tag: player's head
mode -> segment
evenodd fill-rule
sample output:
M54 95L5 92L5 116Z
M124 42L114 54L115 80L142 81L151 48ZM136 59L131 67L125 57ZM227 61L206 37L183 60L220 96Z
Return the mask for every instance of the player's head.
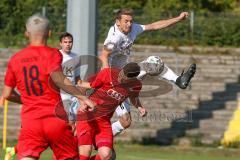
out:
M135 80L138 75L139 75L140 71L140 66L136 63L133 62L126 64L121 71L120 70L119 76L118 78L119 82L123 82L123 83L133 80Z
M124 34L128 34L131 30L131 27L133 23L133 11L129 9L122 9L118 10L118 11L116 15L116 23L120 31L124 33Z
M59 38L60 44L60 46L63 52L67 54L70 53L73 45L73 38L72 34L71 34L67 32L66 32L62 34L61 34Z
M28 19L26 23L26 30L25 35L31 39L29 40L40 39L47 39L50 34L50 27L49 20L45 17L39 14L35 14L28 18Z

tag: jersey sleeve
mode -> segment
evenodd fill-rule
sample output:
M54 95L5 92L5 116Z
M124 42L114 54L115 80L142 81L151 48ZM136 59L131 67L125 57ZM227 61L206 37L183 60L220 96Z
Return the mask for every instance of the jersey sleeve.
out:
M133 27L132 25L133 29L135 36L136 36L142 33L142 31L143 33L145 29L145 25L137 24L138 23L133 23Z
M13 88L16 86L16 78L11 65L11 61L9 61L7 68L5 79L4 81L5 85L6 85Z
M90 82L91 89L92 88L97 88L101 87L104 83L105 79L106 79L107 69L104 69L100 71L96 76L94 80Z
M108 33L108 35L104 42L104 46L107 50L112 51L115 49L116 49L117 45L118 44L120 39L119 38L115 32L115 28L113 28L116 26L111 27Z
M56 49L52 49L51 52L52 52L51 57L49 57L47 69L47 73L50 74L52 72L57 71L61 71L62 69L61 65L62 61L62 56L60 52Z
M109 30L107 37L104 42L104 45L106 45L106 44L111 42L112 43L117 43L118 39L117 41L117 34L115 32L115 28L114 27L116 26L112 26Z

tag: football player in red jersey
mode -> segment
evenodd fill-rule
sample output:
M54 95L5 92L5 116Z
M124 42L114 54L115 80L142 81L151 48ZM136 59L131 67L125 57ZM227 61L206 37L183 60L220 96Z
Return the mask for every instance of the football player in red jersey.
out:
M81 111L77 112L77 133L79 149L80 159L83 160L89 160L91 153L93 144L98 150L98 155L91 157L91 160L109 160L111 157L111 152L113 145L113 136L110 119L115 111L116 107L122 103L126 98L129 98L132 104L138 109L141 116L145 116L147 113L146 109L142 106L138 97L140 91L142 87L141 82L136 78L140 72L140 68L137 63L132 62L124 66L123 69L113 68L106 68L102 70L98 73L93 81L89 82L82 82L77 84L81 87L88 88L92 88L96 90L89 96L89 99L95 102L96 106L94 112L83 112Z
M57 159L78 159L78 152L77 143L74 138L71 128L66 122L56 117L55 112L55 107L61 100L58 87L62 89L68 93L77 97L80 102L81 100L81 106L79 110L84 112L93 109L95 105L93 102L84 96L82 96L80 91L74 86L71 83L63 74L61 69L62 57L57 49L49 47L46 45L50 32L49 22L47 18L40 15L34 15L29 17L26 23L26 30L25 34L28 38L30 42L29 46L21 50L12 56L8 63L5 79L5 83L2 94L3 98L15 102L23 104L21 111L21 128L18 140L18 159L25 160L32 160L39 159L41 153L49 147L52 149ZM22 97L14 91L16 87ZM54 83L58 88L50 86Z

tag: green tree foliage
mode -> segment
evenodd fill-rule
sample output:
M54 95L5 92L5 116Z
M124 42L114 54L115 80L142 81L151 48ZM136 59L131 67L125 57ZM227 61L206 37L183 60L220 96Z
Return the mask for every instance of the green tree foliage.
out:
M234 14L236 13L240 13L240 0L98 0L99 9L98 26L99 41L103 42L107 34L109 27L115 23L115 13L117 9L124 8L130 8L134 10L135 17L135 21L142 24L146 24L161 19L165 19L177 16L182 11L194 11L195 14L194 29L193 33L190 33L190 29L189 22L181 23L169 28L144 34L138 39L136 43L171 45L193 44L202 45L221 45L219 46L229 45L240 46L240 35L239 31L240 25L239 18L240 14ZM22 46L27 44L26 39L24 39L25 24L26 18L35 13L42 13L43 7L46 7L46 15L50 20L52 24L53 36L50 43L54 44L58 43L58 35L62 32L66 30L66 6L67 0L0 0L0 45L9 46ZM231 14L225 14L231 12Z
M0 38L0 42L5 46L22 46L27 44L26 39L24 39L25 23L27 18L32 15L36 13L42 13L43 7L47 8L46 9L46 15L50 20L52 22L53 30L54 35L65 30L65 26L66 20L65 21L66 9L66 1L64 0L43 0L39 1L35 0L1 0L0 3L0 31L1 33Z
M240 39L238 35L240 34L239 25L239 18L240 14L230 13L237 10L236 7L239 7L239 0L160 0L142 0L140 7L136 5L130 6L127 1L107 0L103 0L99 7L101 8L100 15L100 21L104 20L104 24L100 22L100 26L101 30L100 35L100 41L103 41L106 36L109 26L113 24L114 20L112 16L114 9L119 8L133 8L135 12L135 21L141 24L145 24L153 22L162 19L166 19L174 17L178 15L182 11L194 11L195 15L194 22L194 29L192 33L190 31L190 22L179 23L173 27L168 28L163 30L145 33L139 38L137 39L136 43L144 44L169 45L188 45L195 44L199 45L238 46L240 45Z

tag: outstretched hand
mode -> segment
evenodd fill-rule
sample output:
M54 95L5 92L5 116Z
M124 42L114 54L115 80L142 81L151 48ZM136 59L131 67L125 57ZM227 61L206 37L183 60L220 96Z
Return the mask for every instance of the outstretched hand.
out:
M179 16L179 19L182 20L183 20L189 17L189 13L187 12L181 12Z
M147 110L146 109L142 107L138 107L138 110L141 117L145 117L147 114Z
M79 110L82 112L91 111L93 111L96 105L94 102L89 99L85 98L87 99L82 100L78 100L80 101L80 106Z
M2 95L0 98L0 107L4 106L5 99Z

